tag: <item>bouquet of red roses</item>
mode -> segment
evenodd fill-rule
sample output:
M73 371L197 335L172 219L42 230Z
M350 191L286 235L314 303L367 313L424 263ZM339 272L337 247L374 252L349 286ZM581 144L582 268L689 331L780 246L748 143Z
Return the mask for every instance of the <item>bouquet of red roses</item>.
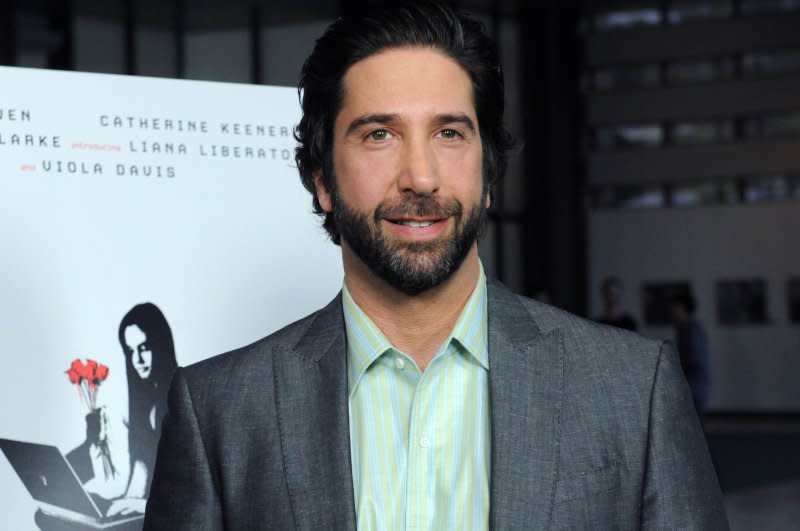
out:
M108 376L109 371L108 367L93 360L87 358L86 363L82 363L80 359L74 359L70 367L66 372L69 378L70 382L76 385L78 389L79 395L91 412L97 408L96 401L98 387Z
M81 399L89 409L89 413L86 418L87 422L87 434L90 421L96 428L92 431L93 435L86 435L99 451L105 478L116 476L116 469L113 464L110 453L106 429L107 420L103 409L97 407L97 393L99 385L108 377L109 371L108 367L88 358L84 364L80 359L74 359L66 373L71 383L76 385Z

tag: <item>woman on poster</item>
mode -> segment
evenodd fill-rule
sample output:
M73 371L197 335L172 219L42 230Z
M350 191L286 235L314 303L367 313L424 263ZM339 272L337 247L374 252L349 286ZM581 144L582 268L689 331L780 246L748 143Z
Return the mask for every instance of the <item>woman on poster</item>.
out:
M162 420L166 412L168 388L173 374L177 366L172 333L163 313L153 303L143 303L134 307L123 317L118 330L119 341L126 359L129 405L128 428L130 472L126 490L123 496L113 501L107 512L108 517L119 514L144 513L153 471Z

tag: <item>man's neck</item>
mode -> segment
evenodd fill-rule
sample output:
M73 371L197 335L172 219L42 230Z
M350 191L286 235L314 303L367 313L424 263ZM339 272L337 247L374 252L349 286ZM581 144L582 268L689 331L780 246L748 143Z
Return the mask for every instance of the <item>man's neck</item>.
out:
M476 286L479 274L477 245L473 245L466 258L453 275L440 285L417 295L410 296L394 288L378 277L343 244L343 257L346 285L353 299L367 316L377 325L393 346L411 357L423 371L451 332L463 308Z

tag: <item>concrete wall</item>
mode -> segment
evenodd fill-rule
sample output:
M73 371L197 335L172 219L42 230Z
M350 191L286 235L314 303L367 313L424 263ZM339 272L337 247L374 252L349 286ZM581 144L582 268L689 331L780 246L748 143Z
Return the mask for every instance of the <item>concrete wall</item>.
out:
M643 315L641 292L644 283L690 281L698 303L697 316L706 328L712 353L713 386L710 406L711 410L778 411L800 411L800 325L789 323L786 289L788 277L800 275L800 249L795 240L800 231L800 203L788 202L754 205L627 211L594 211L589 217L589 283L591 287L590 306L592 315L600 314L602 307L598 287L605 275L616 274L622 278L626 287L626 305L642 327ZM718 279L763 277L767 284L768 325L731 327L718 325L713 287ZM671 327L645 327L640 330L650 337L672 339Z

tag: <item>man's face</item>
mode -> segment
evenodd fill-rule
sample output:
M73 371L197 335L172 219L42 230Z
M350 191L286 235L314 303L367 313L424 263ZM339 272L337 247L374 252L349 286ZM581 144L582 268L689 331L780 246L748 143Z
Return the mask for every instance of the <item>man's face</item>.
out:
M355 63L346 73L343 80L344 96L341 110L334 123L333 159L335 188L328 191L317 178L317 192L323 209L333 213L342 237L343 252L354 254L378 276L394 287L412 296L438 285L455 272L473 246L484 219L488 200L483 187L481 142L469 76L454 60L431 48L413 47L386 50Z
M606 285L604 291L605 300L607 305L614 306L621 302L622 289L621 285L615 282L613 282Z

